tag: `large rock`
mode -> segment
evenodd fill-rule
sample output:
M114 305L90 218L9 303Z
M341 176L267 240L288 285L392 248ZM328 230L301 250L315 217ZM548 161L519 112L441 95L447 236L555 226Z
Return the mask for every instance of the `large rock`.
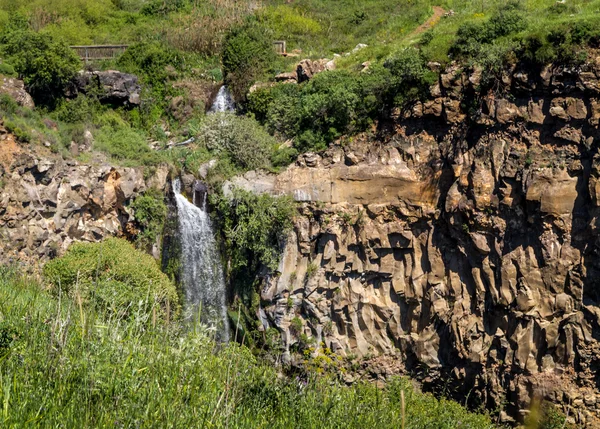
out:
M100 99L103 102L120 105L139 105L141 102L141 88L137 76L117 71L110 70L108 71L85 71L80 73L74 80L68 91L68 95L73 97L80 93L86 94L90 92L96 93L98 90Z
M34 102L32 98L26 90L23 81L18 79L13 78L3 77L2 80L2 84L0 87L0 94L5 94L12 98L18 105L29 108L34 108L35 106Z
M309 80L317 74L329 69L328 66L329 60L325 59L320 60L316 60L304 59L297 65L296 72L298 84Z

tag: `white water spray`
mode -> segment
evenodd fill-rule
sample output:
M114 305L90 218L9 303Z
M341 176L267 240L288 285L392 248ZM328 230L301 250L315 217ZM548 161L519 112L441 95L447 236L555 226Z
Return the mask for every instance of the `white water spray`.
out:
M182 279L183 288L185 293L185 311L188 318L192 319L198 316L202 322L216 328L218 341L229 342L229 331L226 302L226 287L220 257L211 222L206 207L206 193L203 191L203 200L200 207L188 201L181 193L181 182L177 179L172 183L178 211L179 229L181 245Z
M228 112L234 111L235 107L235 104L231 95L226 85L223 85L219 90L216 97L210 110L211 113Z

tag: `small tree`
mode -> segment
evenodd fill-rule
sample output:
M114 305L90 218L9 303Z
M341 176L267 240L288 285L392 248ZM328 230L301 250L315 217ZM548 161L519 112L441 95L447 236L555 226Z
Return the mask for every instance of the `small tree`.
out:
M28 90L37 103L51 105L64 95L64 90L66 86L74 77L81 66L80 61L77 56L67 45L52 38L49 34L39 33L29 30L20 29L4 34L2 42L4 43L3 52L9 59L15 70L23 79Z
M255 19L250 19L243 25L235 27L226 35L223 45L222 59L225 81L237 101L243 101L250 86L258 79L263 76L269 67L275 60L275 54L272 44L271 35L269 31Z

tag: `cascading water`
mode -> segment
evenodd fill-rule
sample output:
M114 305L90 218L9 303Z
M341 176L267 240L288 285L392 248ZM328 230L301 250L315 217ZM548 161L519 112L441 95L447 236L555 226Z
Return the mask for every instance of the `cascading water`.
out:
M185 306L186 316L191 319L199 316L201 321L217 329L217 339L223 342L229 342L229 328L227 319L226 296L226 289L223 271L217 245L208 213L206 209L206 192L202 192L203 200L199 207L181 194L181 182L177 179L172 183L178 211L179 230L181 245L182 281L185 294ZM197 193L194 192L194 201Z
M216 97L210 110L213 113L234 111L235 105L232 97L226 85L223 85L219 90Z

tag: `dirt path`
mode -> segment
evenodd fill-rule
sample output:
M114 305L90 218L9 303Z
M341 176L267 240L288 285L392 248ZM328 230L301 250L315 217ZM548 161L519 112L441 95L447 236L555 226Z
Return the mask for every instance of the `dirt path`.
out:
M433 10L434 12L432 16L424 23L417 28L411 35L418 35L434 27L444 15L447 12L441 7L437 6L433 6Z

